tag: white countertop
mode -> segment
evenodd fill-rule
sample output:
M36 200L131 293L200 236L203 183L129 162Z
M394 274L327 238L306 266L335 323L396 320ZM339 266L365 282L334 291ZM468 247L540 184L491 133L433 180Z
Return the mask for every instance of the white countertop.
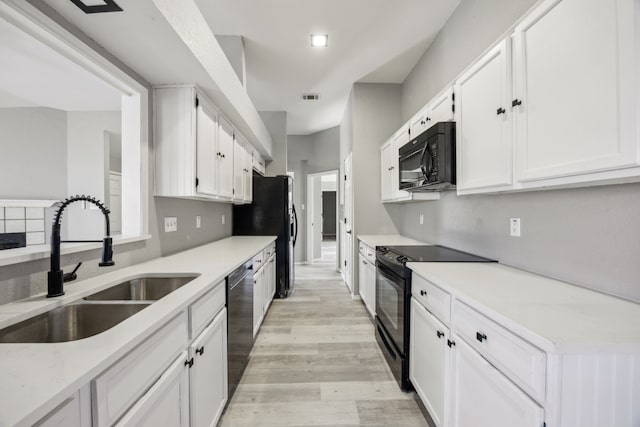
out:
M43 295L14 303L0 305L0 328L47 311L53 308L79 299L132 277L147 274L196 273L200 276L167 296L103 333L81 340L63 343L47 344L0 344L0 427L17 426L29 426L47 414L80 388L136 346L143 339L220 282L233 270L274 241L276 237L262 236L235 236L170 256L159 258L82 281L65 285L66 296L49 300Z
M477 309L546 351L564 352L584 346L640 344L640 304L603 294L573 285L495 263L419 263L411 262L406 265L419 275L449 292L456 298Z
M357 238L364 243L369 246L374 248L377 246L391 246L414 245L428 245L430 244L409 238L399 235L358 235Z

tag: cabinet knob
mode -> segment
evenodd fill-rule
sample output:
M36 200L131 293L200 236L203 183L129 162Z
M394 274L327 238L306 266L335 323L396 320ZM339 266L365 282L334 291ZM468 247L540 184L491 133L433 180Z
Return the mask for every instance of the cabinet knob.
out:
M439 339L443 337L444 335L444 333L438 330L437 331L437 336Z
M194 363L194 359L192 358L189 359L185 361L184 365L189 367L190 368L192 367Z
M427 294L427 292L423 290L420 290L420 295L422 296L426 296Z
M420 124L423 125L427 124L426 123L425 120L421 120Z
M204 352L204 346L199 347L201 348L195 350L196 353L202 356Z
M482 341L487 340L487 336L484 334L480 332L477 332L476 335L476 339L480 342L484 342Z
M507 111L503 108L501 107L497 109L497 115L505 114L506 112Z
M427 117L426 120L428 122L432 120L430 117Z
M455 342L450 340L447 340L447 345L451 348L455 346Z
M515 98L512 102L512 107L514 107L522 105L522 100L516 99Z

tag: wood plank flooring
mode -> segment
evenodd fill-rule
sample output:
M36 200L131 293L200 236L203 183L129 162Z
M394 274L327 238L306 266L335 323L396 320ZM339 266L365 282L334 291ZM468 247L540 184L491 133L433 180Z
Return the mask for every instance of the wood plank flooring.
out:
M389 369L375 340L373 325L361 301L352 301L344 283L335 271L335 261L327 261L307 266L296 266L296 288L293 296L284 300L274 300L257 337L246 371L219 424L226 426L429 426L413 394L401 392Z

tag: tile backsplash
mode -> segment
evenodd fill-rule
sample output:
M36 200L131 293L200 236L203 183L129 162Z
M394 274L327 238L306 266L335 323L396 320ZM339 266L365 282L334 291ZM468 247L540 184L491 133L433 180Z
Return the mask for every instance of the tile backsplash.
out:
M45 208L41 207L18 207L0 207L0 234L11 233L26 233L26 246L45 244Z

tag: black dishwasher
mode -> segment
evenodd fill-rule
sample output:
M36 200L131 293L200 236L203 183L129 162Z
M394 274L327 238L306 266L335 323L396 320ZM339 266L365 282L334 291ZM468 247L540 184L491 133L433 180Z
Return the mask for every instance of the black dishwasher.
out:
M248 362L248 357L253 345L253 270L252 259L233 271L226 279L226 298L228 321L227 341L228 345L228 400L229 402L240 381Z

